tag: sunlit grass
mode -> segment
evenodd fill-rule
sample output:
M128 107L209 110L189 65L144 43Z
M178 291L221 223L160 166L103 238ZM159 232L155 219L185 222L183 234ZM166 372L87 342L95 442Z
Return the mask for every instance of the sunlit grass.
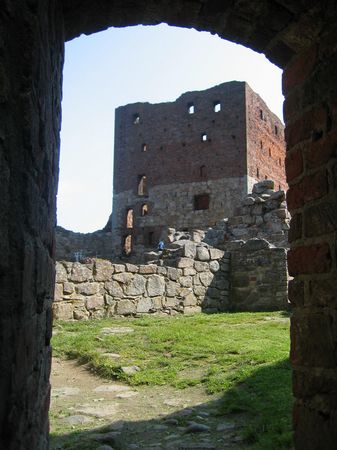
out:
M223 393L223 398L219 414L236 413L246 413L249 420L244 432L247 445L255 449L276 449L291 448L290 416L291 404L290 369L288 361L289 345L289 319L285 313L240 313L228 314L165 317L148 317L133 319L108 319L83 322L56 322L57 333L53 338L54 355L73 358L88 364L90 368L103 377L123 380L132 385L169 385L180 388L200 384L210 393ZM132 327L135 332L124 334L105 334L100 331L105 327L125 327ZM138 366L140 370L133 375L126 375L121 368L132 365ZM104 353L116 353L121 356L117 359L111 358Z

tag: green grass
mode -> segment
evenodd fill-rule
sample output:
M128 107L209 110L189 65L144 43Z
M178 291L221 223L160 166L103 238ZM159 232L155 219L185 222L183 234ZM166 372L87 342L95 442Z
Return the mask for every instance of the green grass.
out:
M198 384L202 384L209 393L222 393L223 397L219 414L246 413L248 418L244 433L248 448L263 450L291 448L291 374L288 361L289 345L289 319L285 313L239 313L229 314L164 317L149 317L133 319L116 319L96 320L85 322L56 322L58 332L53 338L54 355L76 359L89 365L95 372L104 377L121 379L133 385L169 385L180 388ZM101 328L114 326L130 326L135 330L132 334L101 334ZM134 375L128 376L121 371L121 366L137 365L141 370ZM103 355L104 352L118 353L121 357L115 360Z

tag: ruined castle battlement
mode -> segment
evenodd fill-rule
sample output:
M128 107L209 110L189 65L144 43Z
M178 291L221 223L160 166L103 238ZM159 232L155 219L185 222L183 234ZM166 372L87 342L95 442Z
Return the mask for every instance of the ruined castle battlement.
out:
M158 241L164 227L171 226L181 229L204 228L213 225L224 217L229 217L235 214L238 202L250 191L254 183L267 178L274 180L277 189L286 189L284 170L285 149L283 124L268 108L262 99L244 82L231 81L206 90L183 93L175 102L154 104L146 103L136 103L117 108L115 119L115 141L113 217L114 254L129 253L135 246L154 247Z

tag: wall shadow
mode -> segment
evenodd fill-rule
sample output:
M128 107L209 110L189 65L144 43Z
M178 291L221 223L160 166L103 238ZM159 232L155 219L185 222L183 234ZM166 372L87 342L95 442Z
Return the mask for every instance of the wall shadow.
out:
M50 436L50 450L89 450L96 449L103 445L110 445L114 450L145 449L169 449L173 450L186 449L209 449L220 450L227 449L277 450L293 448L291 426L291 407L292 403L291 386L291 372L288 360L282 360L275 363L253 368L248 376L240 376L240 370L235 372L231 385L218 399L190 408L181 409L171 414L150 420L130 421L117 420L104 426L85 430L73 431L67 434ZM193 432L193 422L210 428ZM180 394L184 396L184 389Z

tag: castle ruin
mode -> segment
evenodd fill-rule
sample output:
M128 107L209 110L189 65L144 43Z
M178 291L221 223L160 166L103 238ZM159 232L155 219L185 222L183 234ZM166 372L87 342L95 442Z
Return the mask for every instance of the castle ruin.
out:
M271 112L259 95L254 92L246 82L231 81L205 90L184 93L174 102L156 104L144 103L131 104L117 108L115 119L115 142L113 212L112 217L113 252L115 256L132 254L133 250L155 247L164 229L168 226L187 231L196 228L205 229L216 224L221 219L235 215L237 206L245 195L252 190L254 183L266 179L272 179L277 189L286 189L284 165L285 154L284 127L279 118Z

